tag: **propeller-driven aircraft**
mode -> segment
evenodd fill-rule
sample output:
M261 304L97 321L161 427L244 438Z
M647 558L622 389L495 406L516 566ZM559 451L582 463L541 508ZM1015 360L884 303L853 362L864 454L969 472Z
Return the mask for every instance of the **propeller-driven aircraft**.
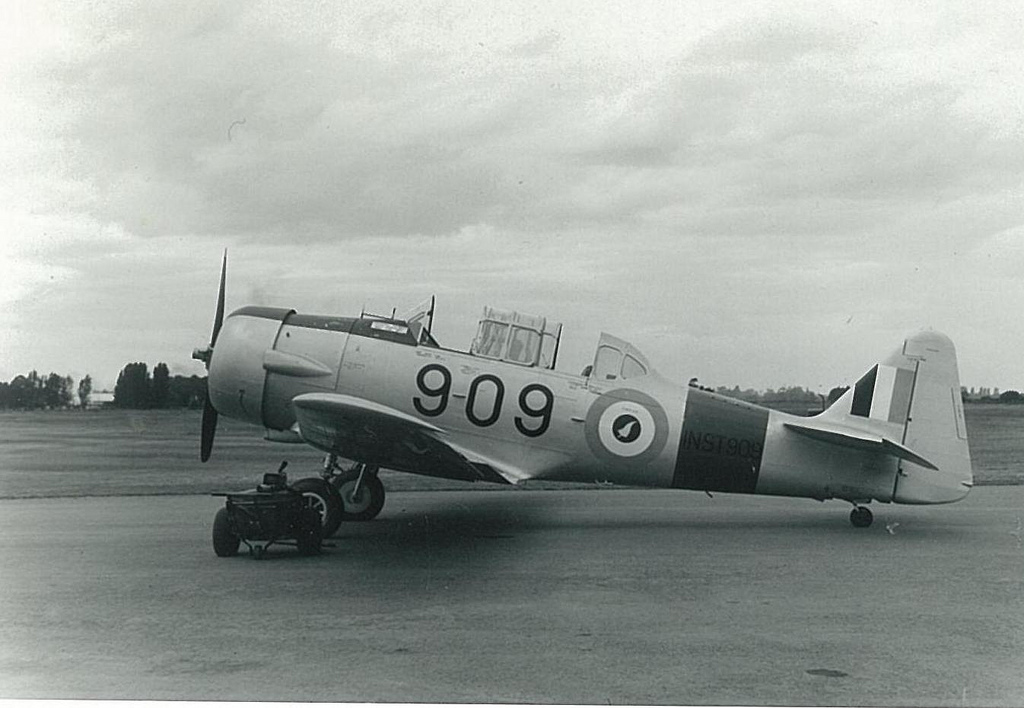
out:
M335 532L343 516L364 521L375 517L384 505L385 490L376 473L381 468L445 478L509 484L531 479L614 483L622 485L843 500L853 505L849 521L858 528L873 522L868 503L938 504L957 501L968 494L973 481L954 345L946 336L930 330L913 335L873 366L831 406L817 416L803 417L768 409L664 378L632 344L602 332L592 364L579 374L555 370L562 326L545 318L486 308L468 351L443 347L432 337L433 299L405 317L302 315L291 309L245 306L224 317L226 258L225 254L211 345L192 354L208 366L208 390L202 425L201 460L211 455L218 413L265 427L267 440L308 444L327 454L321 475L296 482L321 514L327 536Z

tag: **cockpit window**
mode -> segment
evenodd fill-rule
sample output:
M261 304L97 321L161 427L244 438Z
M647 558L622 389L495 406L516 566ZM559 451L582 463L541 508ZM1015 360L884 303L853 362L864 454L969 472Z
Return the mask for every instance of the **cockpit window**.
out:
M504 352L509 325L492 321L481 321L478 338L474 352L481 356L492 358L501 358Z
M617 349L607 346L600 346L598 349L592 374L596 378L600 380L615 380L618 376L622 354Z
M554 369L557 356L561 324L556 333L545 332L542 336L540 358L538 364L543 369Z
M480 321L476 337L470 350L470 354L528 366L540 366L547 369L554 369L561 331L561 323L549 322L545 318L512 311L504 311L486 307Z
M540 333L520 327L513 327L507 358L511 361L524 364L533 364L540 344Z
M595 355L594 364L582 375L596 382L623 379L634 379L643 377L651 374L653 370L642 353L624 340L618 338L602 332Z
M647 369L635 358L627 354L623 359L621 373L623 379L637 378L647 375Z

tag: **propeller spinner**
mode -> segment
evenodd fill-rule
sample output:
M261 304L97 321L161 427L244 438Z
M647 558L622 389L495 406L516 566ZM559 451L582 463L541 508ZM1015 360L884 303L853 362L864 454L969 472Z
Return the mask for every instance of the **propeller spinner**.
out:
M219 333L224 320L227 252L225 249L222 265L217 305L210 344L207 348L193 350L193 359L203 361L208 371ZM218 413L211 402L209 390L209 381L208 379L201 424L201 461L206 462L210 458L218 419Z

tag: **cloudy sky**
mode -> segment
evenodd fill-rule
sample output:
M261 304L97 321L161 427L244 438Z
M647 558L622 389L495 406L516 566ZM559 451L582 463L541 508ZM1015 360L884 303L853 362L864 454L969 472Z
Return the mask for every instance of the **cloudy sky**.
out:
M957 341L964 385L1024 388L1024 56L1024 7L1018 2L701 2L630 0L602 2L188 2L93 3L14 0L0 16L0 381L31 370L93 377L101 388L129 361L168 362L173 373L202 373L189 353L209 340L222 250L229 249L228 309L256 302L327 314L400 311L438 294L437 337L446 347L467 348L484 304L520 310L565 322L561 360L568 371L588 363L601 329L633 341L665 375L717 385L829 387L854 380L907 334L931 326Z

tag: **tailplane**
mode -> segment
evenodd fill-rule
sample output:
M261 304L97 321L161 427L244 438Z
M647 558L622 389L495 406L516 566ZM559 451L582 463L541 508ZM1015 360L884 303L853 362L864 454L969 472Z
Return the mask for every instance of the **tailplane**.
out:
M964 498L973 484L973 479L955 350L952 340L939 332L925 331L907 338L901 347L872 368L823 413L791 427L797 432L814 437L833 436L832 442L887 453L899 459L899 470L893 496L893 501L920 504L950 502Z

